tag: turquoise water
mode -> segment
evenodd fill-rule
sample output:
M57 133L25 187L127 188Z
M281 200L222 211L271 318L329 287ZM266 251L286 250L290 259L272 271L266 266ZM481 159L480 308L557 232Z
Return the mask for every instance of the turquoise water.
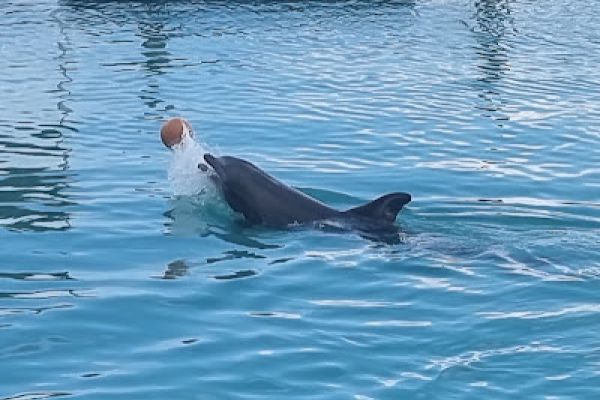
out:
M600 3L592 1L365 1L329 2L124 1L8 0L0 7L0 361L0 399L224 399L228 398L417 399L590 399L600 397ZM359 235L297 228L284 231L242 227L220 199L207 195L177 195L190 179L175 170L175 183L168 180L173 156L161 145L157 132L165 118L180 114L192 121L200 141L214 152L245 157L277 177L338 208L350 207L391 191L410 191L414 200L400 215L401 243L392 245L366 240Z

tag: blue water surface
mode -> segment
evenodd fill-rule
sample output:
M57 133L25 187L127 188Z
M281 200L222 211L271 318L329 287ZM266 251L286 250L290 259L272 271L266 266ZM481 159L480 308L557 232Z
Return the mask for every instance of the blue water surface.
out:
M600 396L600 2L579 0L288 1L218 1L4 0L0 12L0 400L59 398L96 399L589 399ZM409 191L414 199L397 219L403 233L395 245L366 239L358 234L299 228L276 230L242 226L222 201L175 195L166 177L171 155L157 138L162 121L178 114L191 120L200 139L218 153L245 157L275 176L338 208L355 206L387 192Z

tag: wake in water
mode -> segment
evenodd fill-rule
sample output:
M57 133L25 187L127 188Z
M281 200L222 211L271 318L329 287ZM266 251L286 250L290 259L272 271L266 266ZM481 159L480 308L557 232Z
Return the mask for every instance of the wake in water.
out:
M219 226L224 222L232 219L232 212L224 202L219 197L217 189L211 180L209 170L203 170L198 167L198 163L203 163L203 156L208 150L206 145L195 140L193 134L186 130L182 137L181 142L170 147L172 151L172 157L168 169L168 179L171 190L174 196L170 203L171 209L164 214L171 220L166 225L169 232L180 234L207 234L210 230L210 226Z
M203 155L208 151L205 146L195 141L192 135L184 134L180 143L172 147L173 155L168 170L168 178L171 189L175 196L192 196L202 194L206 194L212 197L216 192L210 180L208 171L203 171L197 167L202 160Z

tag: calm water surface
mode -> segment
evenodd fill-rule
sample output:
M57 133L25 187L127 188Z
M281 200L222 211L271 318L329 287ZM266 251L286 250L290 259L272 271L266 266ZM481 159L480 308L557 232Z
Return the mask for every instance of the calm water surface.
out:
M496 1L472 0L304 2L7 0L0 11L0 399L158 399L293 398L354 399L592 399L600 396L600 3L596 1ZM171 156L157 139L161 121L174 114L189 117L204 144L218 153L246 157L274 175L338 208L353 206L390 191L412 192L414 201L400 214L401 240L397 245L374 242L352 233L343 234L306 229L272 230L242 227L222 202L209 196L176 196L167 176Z

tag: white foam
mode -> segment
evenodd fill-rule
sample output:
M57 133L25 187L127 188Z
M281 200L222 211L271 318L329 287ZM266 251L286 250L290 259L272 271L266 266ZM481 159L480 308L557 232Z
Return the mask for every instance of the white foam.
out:
M205 164L202 156L208 151L203 145L195 141L193 135L185 132L181 143L172 147L173 155L168 170L168 178L173 194L177 196L192 196L203 192L210 191L212 183L210 181L209 176L210 172L205 172L198 168L199 163Z

